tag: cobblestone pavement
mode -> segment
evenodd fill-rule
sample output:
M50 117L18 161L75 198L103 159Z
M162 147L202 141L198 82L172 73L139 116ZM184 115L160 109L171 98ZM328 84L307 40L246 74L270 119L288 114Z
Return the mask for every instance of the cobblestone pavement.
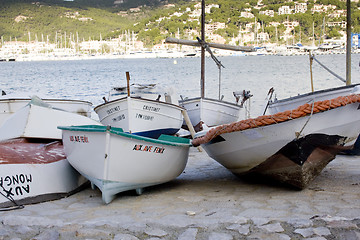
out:
M240 239L317 239L360 239L360 157L339 156L324 169L321 175L314 180L307 189L300 191L263 181L246 180L237 178L226 169L207 156L205 152L198 152L194 147L190 152L189 162L183 174L175 180L168 183L148 188L138 197L134 191L120 193L114 201L107 205L102 204L100 191L88 188L67 198L49 202L25 206L24 209L9 211L0 213L0 239L119 239L126 240L149 239L170 239L189 240L202 239L217 240Z

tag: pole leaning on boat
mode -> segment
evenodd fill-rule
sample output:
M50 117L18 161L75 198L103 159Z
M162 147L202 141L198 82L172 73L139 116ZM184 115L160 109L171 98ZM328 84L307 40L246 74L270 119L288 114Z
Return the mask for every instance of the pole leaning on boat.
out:
M346 34L347 38L346 47L346 85L351 85L351 1L349 0L347 0L347 17Z

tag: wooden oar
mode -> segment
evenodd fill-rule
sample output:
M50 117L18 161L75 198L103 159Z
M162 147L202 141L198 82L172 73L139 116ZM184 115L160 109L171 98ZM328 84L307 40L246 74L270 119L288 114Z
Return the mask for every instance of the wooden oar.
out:
M129 98L130 95L130 76L129 72L126 72L127 84L127 92Z

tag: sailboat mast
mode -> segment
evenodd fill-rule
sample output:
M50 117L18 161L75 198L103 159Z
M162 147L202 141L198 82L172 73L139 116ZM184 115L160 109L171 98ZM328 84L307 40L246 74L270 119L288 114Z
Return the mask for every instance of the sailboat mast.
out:
M205 49L203 45L201 45L201 98L204 98L205 94ZM201 14L201 39L204 43L205 39L205 0L202 0L202 2L201 9L202 7Z
M346 85L351 85L351 1L349 0L347 0L347 20L346 33L347 37L346 48Z

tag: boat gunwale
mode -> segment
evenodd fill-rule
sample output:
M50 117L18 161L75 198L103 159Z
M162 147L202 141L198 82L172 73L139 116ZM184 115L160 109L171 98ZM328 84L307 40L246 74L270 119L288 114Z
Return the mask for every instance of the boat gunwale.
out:
M281 99L280 100L276 99L271 101L269 101L269 107L273 107L271 106L273 105L287 101L292 100L298 99L303 97L310 96L320 93L324 93L333 91L345 89L349 88L353 88L360 85L360 83L356 83L358 84L355 84L343 86L327 89L320 90L303 94L299 94L299 95L287 98Z
M180 146L184 147L191 146L191 140L186 138L187 142L187 143L184 142L185 138L181 138L169 135L164 134L160 135L159 139L150 138L139 135L137 135L129 133L125 133L122 128L118 128L114 127L97 125L82 125L80 126L58 126L58 129L69 131L93 132L109 132L109 133L128 138L143 141L172 146ZM182 139L182 141L178 140Z
M153 100L145 98L137 97L128 96L121 98L112 100L101 104L95 107L94 110L95 112L100 108L107 104L111 103L115 103L117 101L123 100L129 98L139 100L149 101L150 102L163 104L175 107L185 111L185 108L182 107L178 105L171 103L160 101Z
M91 107L93 104L91 102L83 100L66 99L55 99L41 98L42 101L46 101L63 102L77 102L86 103L90 105ZM13 98L3 98L5 99L0 98L0 102L12 101L21 100L29 101L29 102L33 99L29 98L17 98L11 97Z
M183 104L189 101L189 102L191 101L203 99L206 100L214 101L227 104L234 106L240 109L241 108L240 105L226 101L219 100L210 98L206 98L196 97L194 98L190 98L182 100L179 100L179 104Z

